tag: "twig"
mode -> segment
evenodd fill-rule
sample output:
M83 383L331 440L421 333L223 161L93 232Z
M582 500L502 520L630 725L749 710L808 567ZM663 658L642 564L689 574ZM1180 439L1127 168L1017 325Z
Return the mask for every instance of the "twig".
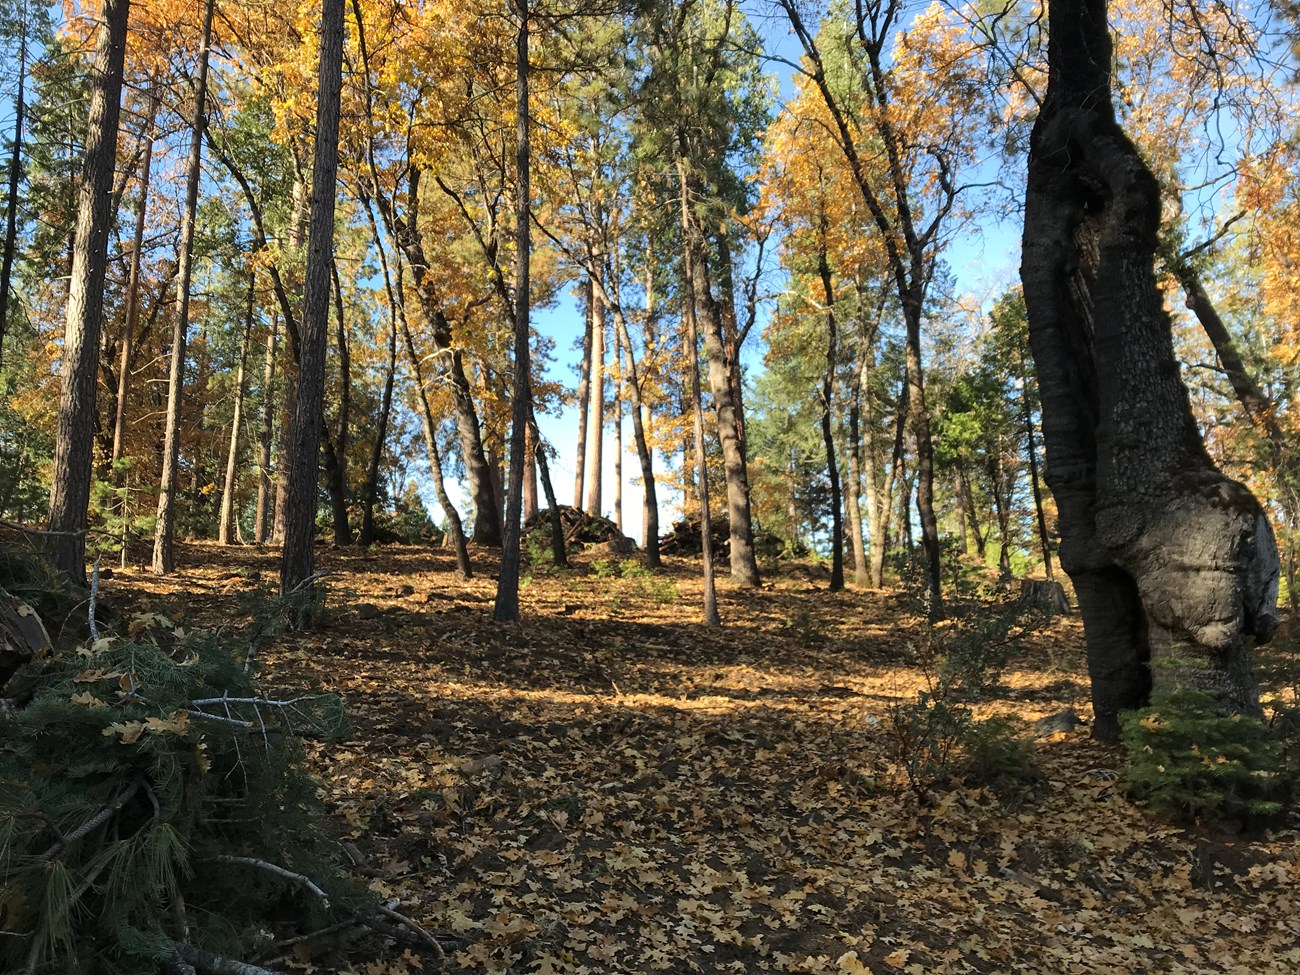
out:
M174 942L173 946L182 959L196 968L213 975L281 975L273 970L233 959L226 958L194 947L192 945Z
M309 878L302 874L296 873L278 865L257 858L228 855L221 855L205 859L209 862L215 862L237 864L253 867L278 876L304 887L321 900L323 905L328 908L329 904L328 895L316 884Z
M100 577L100 561L97 557L93 565L89 598L88 619L90 636L92 645L100 640L96 619L97 605Z
M142 774L138 774L130 787L110 803L72 832L62 837L41 856L41 860L51 860L69 846L83 838L118 812L143 785L144 779Z
M420 940L432 948L439 960L445 960L445 952L433 935L417 922L384 905L380 905L378 909L383 916L390 919L407 928L418 936Z

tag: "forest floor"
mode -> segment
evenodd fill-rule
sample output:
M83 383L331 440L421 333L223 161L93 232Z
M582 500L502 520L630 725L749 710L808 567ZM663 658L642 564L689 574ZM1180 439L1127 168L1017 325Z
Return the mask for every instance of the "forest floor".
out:
M694 564L678 559L654 576L602 577L580 555L573 573L538 573L522 588L522 624L493 624L493 555L475 550L476 578L460 582L448 552L401 546L365 552L317 550L328 588L327 621L313 632L285 634L265 652L263 678L270 687L308 683L341 693L356 732L346 742L308 749L338 836L358 860L357 877L443 938L447 960L411 950L377 959L304 959L292 970L385 975L426 972L635 973L1233 972L1254 975L1300 971L1300 844L1295 830L1250 838L1160 824L1126 798L1112 776L1123 756L1079 731L1036 740L1039 781L1009 799L978 789L941 790L922 806L898 771L891 708L926 686L914 652L924 633L899 593L828 592L824 573L786 566L755 592L719 587L724 628L704 628ZM238 622L255 593L274 591L277 553L191 544L181 548L182 569L163 582L136 568L105 581L105 599L121 609L160 609L192 626ZM1065 618L1030 637L982 713L1037 719L1070 706L1088 716L1081 627Z

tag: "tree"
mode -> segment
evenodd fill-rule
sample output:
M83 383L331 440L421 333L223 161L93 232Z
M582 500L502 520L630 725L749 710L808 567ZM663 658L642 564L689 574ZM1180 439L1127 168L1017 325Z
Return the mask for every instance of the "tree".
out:
M96 422L97 370L102 322L103 294L108 238L113 216L112 188L129 5L129 0L105 0L97 30L86 141L77 205L77 224L61 361L62 389L60 397L48 527L54 534L51 550L52 564L76 583L85 583L85 538L93 459L93 435Z
M343 39L344 0L323 0L320 33L320 53L307 266L301 332L296 409L293 421L285 537L281 562L280 583L282 595L292 593L309 583L313 573L313 542L317 501L320 438L324 417L324 380L333 251Z
M1116 120L1111 94L1112 47L1105 0L1049 0L1048 88L1031 137L1021 273L1042 402L1047 478L1060 510L1062 566L1073 582L1083 616L1098 737L1117 737L1119 711L1143 706L1154 686L1171 679L1169 663L1187 658L1177 677L1214 694L1223 710L1259 714L1249 655L1251 644L1268 640L1276 629L1279 564L1273 533L1262 508L1246 488L1220 474L1205 451L1173 353L1170 319L1163 307L1154 269L1161 210L1160 186Z
M206 120L207 82L212 26L215 0L205 0L195 87L194 108L191 124L191 142L186 174L186 190L178 252L178 275L175 319L173 325L163 461L152 562L152 570L159 575L174 571L173 542L177 477L180 447L180 428L188 330L194 235Z

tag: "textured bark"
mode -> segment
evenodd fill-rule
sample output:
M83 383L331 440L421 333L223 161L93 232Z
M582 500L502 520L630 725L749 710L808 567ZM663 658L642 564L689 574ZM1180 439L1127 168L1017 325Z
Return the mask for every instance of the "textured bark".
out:
M845 481L845 494L848 528L854 563L854 585L860 588L868 587L870 580L862 512L862 462L861 411L860 407L861 389L855 380L848 420L848 475Z
M623 389L622 360L623 348L620 332L615 328L614 337L612 393L614 445L613 458L614 491L613 506L613 521L618 531L623 532L623 454L624 450L623 433Z
M701 318L705 352L719 438L722 447L729 513L731 579L733 584L743 587L758 587L760 580L754 549L747 470L731 388L730 365L727 361L721 309L714 295L701 232L691 207L685 155L678 158L680 203L683 235L683 272L688 304L694 304L692 319ZM678 139L685 146L685 136Z
M324 419L324 389L337 169L343 37L343 0L322 0L315 142L312 176L312 198L298 364L297 400L292 431L292 444L280 578L281 594L290 594L309 582L313 573L313 543L317 497L320 441Z
M256 285L256 273L250 269L244 328L242 333L235 385L235 399L232 412L231 429L218 523L218 544L230 545L235 532L235 490L237 482L237 464L245 391L245 375L255 309Z
M1111 47L1104 0L1050 0L1049 89L1032 134L1022 273L1042 405L1047 481L1060 508L1062 566L1073 580L1085 627L1097 736L1116 737L1119 710L1144 704L1152 687L1178 680L1214 693L1226 711L1260 713L1250 665L1250 647L1271 637L1277 626L1278 557L1271 526L1250 491L1219 473L1203 447L1173 353L1170 322L1163 308L1154 270L1161 202L1156 181L1115 120L1110 94ZM1181 667L1150 666L1177 656Z
M509 451L509 479L506 495L504 536L493 619L501 623L519 620L520 541L529 419L531 415L530 297L530 220L531 200L530 177L529 50L529 0L513 0L519 20L516 36L516 157L515 221L514 366L511 388L511 425Z
M206 118L207 80L214 0L205 0L200 50L197 66L190 146L186 174L186 190L178 252L178 274L176 308L172 335L162 467L151 570L159 575L174 571L174 526L184 377L189 323L190 288L193 262L193 244Z
M720 626L721 622L717 604L712 539L710 502L704 441L701 388L699 376L697 348L698 344L697 327L694 303L688 299L684 305L685 328L690 354L686 361L691 375L691 391L693 415L693 431L697 472L696 496L700 514L704 612L706 625Z
M93 435L96 414L97 371L108 238L112 223L112 189L129 4L129 0L104 0L90 75L92 79L85 151L77 198L78 207L61 362L61 387L51 483L48 530L60 533L51 537L51 560L54 567L76 584L85 585L85 536L93 460Z

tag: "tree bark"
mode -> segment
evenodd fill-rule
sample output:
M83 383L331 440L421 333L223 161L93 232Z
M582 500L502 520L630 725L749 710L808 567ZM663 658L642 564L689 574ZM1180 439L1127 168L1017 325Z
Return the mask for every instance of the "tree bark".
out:
M195 84L194 114L191 123L191 141L187 165L185 198L178 255L177 301L172 336L162 467L151 570L158 575L174 572L174 525L184 377L189 321L190 288L193 262L193 243L202 158L202 149L206 119L207 79L214 0L205 0L201 41Z
M700 515L701 544L705 624L714 628L721 625L716 595L714 560L713 556L710 503L703 429L701 386L699 377L697 325L694 302L688 297L684 303L687 339L691 352L687 360L687 367L691 376L691 391L694 421L693 430L697 471L696 492Z
M379 251L384 279L389 296L389 312L388 359L382 393L375 441L371 452L363 498L362 522L358 540L360 545L369 547L375 540L374 510L377 500L380 471L392 409L392 402L396 373L398 327L397 320L397 308L392 294L386 255L378 228L367 200L366 207Z
M613 332L614 344L612 388L613 425L614 433L613 469L614 480L613 521L619 532L623 532L623 471L622 466L624 446L623 439L623 410L622 339L617 328Z
M108 238L112 224L112 193L129 0L104 0L90 75L92 79L85 150L78 194L78 210L61 363L62 380L53 463L48 527L51 532L51 563L75 584L85 585L85 535L93 462L93 437L96 414L97 374Z
M330 272L335 311L336 333L340 375L339 425L337 438L331 437L327 429L323 439L325 472L327 488L330 495L334 542L335 547L350 546L352 539L348 518L348 501L347 444L349 435L351 390L350 373L350 352L344 316L340 282L337 270L337 261L331 257Z
M688 304L693 304L693 321L697 315L703 319L703 337L719 437L722 447L728 502L731 575L732 584L743 587L758 587L760 580L754 551L747 468L739 434L736 411L731 388L730 367L726 359L721 311L713 293L700 228L691 208L684 135L678 135L683 151L677 160L684 250L683 271Z
M1026 432L1026 445L1031 486L1046 580L1050 582L1055 580L1051 555L1050 536L1046 522L1041 489L1033 420L1026 391L1023 395L1023 407Z
M292 445L280 582L282 596L294 592L309 583L313 573L313 547L318 479L320 441L324 419L323 405L330 288L330 266L333 256L334 219L337 172L343 37L343 0L322 0L315 142L312 179L312 197L298 368L298 393L292 432Z
M255 310L256 286L256 270L250 267L245 321L240 348L235 387L235 399L232 413L231 430L218 524L218 544L229 545L235 532L235 490L237 482L237 461L245 391L245 374Z
M830 494L832 525L832 565L829 587L832 592L844 589L843 553L844 539L840 482L835 450L832 410L835 372L838 365L838 336L834 309L835 299L826 247L827 221L823 210L821 224L818 270L822 285L827 333L827 347L821 395L822 401L821 426Z
M529 0L513 0L519 20L516 37L516 135L514 350L514 369L511 387L512 414L509 453L509 480L507 489L504 535L494 612L496 622L513 622L519 619L519 585L523 495L529 421L531 416L530 295L530 222L531 200L530 173L529 54Z
M1222 475L1206 454L1173 353L1170 322L1163 308L1154 269L1161 204L1157 182L1115 119L1110 94L1111 42L1104 0L1049 0L1049 78L1047 94L1032 133L1021 271L1042 401L1047 480L1060 510L1062 566L1073 581L1084 622L1095 715L1094 735L1117 737L1119 710L1142 706L1150 694L1178 681L1213 693L1225 711L1260 714L1248 650L1276 631L1279 564L1273 533L1264 512L1247 489Z

